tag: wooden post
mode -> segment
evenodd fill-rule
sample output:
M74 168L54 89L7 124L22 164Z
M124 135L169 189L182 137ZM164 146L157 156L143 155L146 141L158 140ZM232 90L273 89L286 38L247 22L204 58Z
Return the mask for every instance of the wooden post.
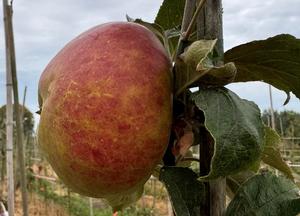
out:
M6 151L7 175L8 181L7 179L8 193L8 211L9 215L14 215L14 172L13 166L14 168L13 161L13 114L12 95L13 91L12 87L11 64L11 51L9 47L8 21L9 17L8 6L8 0L3 0L3 5L4 27L5 37L6 59L6 101Z
M0 128L0 142L1 148L0 152L1 164L1 170L0 185L4 183L6 168L6 144L4 140L5 140L6 133L2 130ZM2 196L4 191L4 187L1 187L0 190L0 197Z
M204 7L204 10L202 10L198 18L197 25L197 33L198 39L218 39L217 46L217 51L221 58L215 63L219 64L223 64L223 57L224 53L223 42L222 12L222 0L207 0ZM207 192L206 197L207 202L202 206L200 211L201 215L214 216L222 216L225 210L226 192L226 179L224 178L220 179L206 183ZM203 140L202 145L200 145L200 175L207 175L209 171L211 158L213 154L213 148L214 142L210 134L205 134Z
M23 95L23 99L21 113L21 119L23 122L24 118L25 106L26 96L27 90L27 86L25 86Z
M22 199L23 215L28 216L27 192L26 185L25 164L24 160L23 137L23 132L21 118L20 113L20 109L18 91L18 87L16 67L15 48L14 43L14 39L12 19L12 6L8 4L7 0L3 0L3 5L5 17L5 31L7 47L9 51L7 58L9 59L10 67L10 75L12 83L14 100L14 107L16 123L17 139L17 152L20 171L21 190L22 194Z
M170 199L169 195L167 198L167 215L170 216L174 216L173 211L172 205Z
M93 205L93 198L90 197L89 200L90 216L94 216Z
M275 118L273 104L272 90L272 86L270 84L268 85L269 89L269 93L270 107L271 123L271 128L275 130L276 130Z
M68 213L71 214L71 193L69 188L67 188L67 192L68 206Z
M150 181L153 183L153 198L152 207L153 211L155 211L156 199L156 180L157 182L156 178L154 178Z
M28 159L26 162L25 155L28 155L28 152L26 150L28 146L28 136L27 132L25 135L24 131L25 133L24 126L24 115L26 110L25 109L25 105L27 90L27 86L25 86L23 96L22 106L20 114L21 123L23 127L22 128L22 137L23 141L24 157L24 164L25 164L24 166L25 168L27 164L28 166ZM26 177L26 174L25 175Z

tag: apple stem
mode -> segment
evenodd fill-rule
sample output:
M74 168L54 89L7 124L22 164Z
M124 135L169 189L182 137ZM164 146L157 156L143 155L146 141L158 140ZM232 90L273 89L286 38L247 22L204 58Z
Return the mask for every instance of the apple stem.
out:
M196 162L200 162L200 159L199 158L189 157L181 157L180 160L176 161L176 165L178 162L188 161L192 161L191 162L193 161Z

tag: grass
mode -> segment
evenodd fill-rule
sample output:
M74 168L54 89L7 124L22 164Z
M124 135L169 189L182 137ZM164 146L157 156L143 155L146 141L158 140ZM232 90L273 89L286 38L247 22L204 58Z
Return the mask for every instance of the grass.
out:
M37 193L39 196L43 197L46 201L48 200L60 205L68 211L70 215L75 216L90 216L90 209L88 201L85 197L80 196L76 194L72 194L61 196L54 192L49 182L43 179L39 179L32 182L31 188L33 192ZM151 208L142 208L135 206L131 206L119 213L119 216L149 216L153 215ZM105 208L94 208L93 210L94 216L112 216L112 211L110 207Z

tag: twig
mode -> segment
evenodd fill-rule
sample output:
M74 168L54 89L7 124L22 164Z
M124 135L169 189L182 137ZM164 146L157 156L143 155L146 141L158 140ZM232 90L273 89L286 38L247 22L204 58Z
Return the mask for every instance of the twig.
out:
M48 180L46 181L55 182L58 180L55 178L46 176L36 175L32 175L32 177L39 179Z
M200 4L198 5L196 10L189 25L186 32L183 35L183 36L182 40L184 41L188 40L189 37L192 32L192 29L196 21L197 17L201 10L204 5L204 4L206 1L207 0L202 0L198 3Z
M183 47L184 42L188 40L192 32L192 29L196 21L197 17L199 13L203 7L206 0L201 0L198 5L196 10L193 16L191 18L191 15L193 11L195 5L195 1L191 0L187 0L186 3L185 8L182 25L181 32L181 36L179 39L177 48L175 56L173 58L174 62L178 56L183 52L184 46ZM189 23L188 25L186 24Z
M181 33L186 32L191 22L195 8L196 8L196 0L187 0L185 4L184 12L182 22L181 29Z
M181 27L181 34L179 40L178 39L177 49L174 56L173 57L173 61L175 61L178 56L182 53L184 48L182 38L184 33L188 28L190 22L191 22L194 10L195 10L196 4L196 0L186 0L185 5L183 17Z

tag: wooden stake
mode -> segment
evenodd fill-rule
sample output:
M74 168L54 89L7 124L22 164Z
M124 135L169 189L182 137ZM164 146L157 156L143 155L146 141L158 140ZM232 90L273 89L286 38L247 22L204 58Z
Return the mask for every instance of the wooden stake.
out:
M207 0L204 7L204 10L202 10L198 18L197 27L197 35L199 39L218 39L217 46L217 51L220 57L217 64L223 64L223 57L224 53L223 44L223 38L222 15L222 0ZM224 178L220 179L206 183L207 194L205 200L209 200L201 207L200 213L201 215L212 216L222 216L225 210L226 192L226 179ZM210 164L211 158L213 154L213 148L214 142L210 134L206 134L202 143L200 146L200 175L207 175L210 169Z
M275 130L276 130L275 118L273 104L272 90L272 86L270 84L268 85L269 89L269 94L270 106L271 122L271 128Z
M27 90L27 86L25 86L23 95L23 99L21 113L21 119L23 122L24 119L25 105Z
M14 215L14 177L13 166L14 168L13 161L13 116L12 93L12 88L11 65L11 51L9 48L9 44L8 23L9 16L8 7L8 0L3 0L3 7L4 25L5 37L6 59L6 154L7 178L8 178L7 182L8 192L8 211L9 215Z
M94 216L93 205L93 198L90 197L89 200L90 216Z
M4 189L6 187L2 187L4 186L5 179L6 167L6 144L5 139L6 133L5 131L0 129L0 143L1 147L0 154L1 166L0 186L0 197L3 197Z
M15 49L14 42L13 28L12 19L12 6L8 4L7 0L3 0L3 4L5 20L5 35L8 52L7 59L9 59L10 71L9 77L11 77L12 85L13 89L14 103L15 117L16 121L17 141L17 147L18 159L20 170L20 177L21 185L22 199L23 215L28 216L27 192L26 185L25 165L24 161L23 138L23 132L21 118L20 113L20 109L18 91L18 87L16 67Z

